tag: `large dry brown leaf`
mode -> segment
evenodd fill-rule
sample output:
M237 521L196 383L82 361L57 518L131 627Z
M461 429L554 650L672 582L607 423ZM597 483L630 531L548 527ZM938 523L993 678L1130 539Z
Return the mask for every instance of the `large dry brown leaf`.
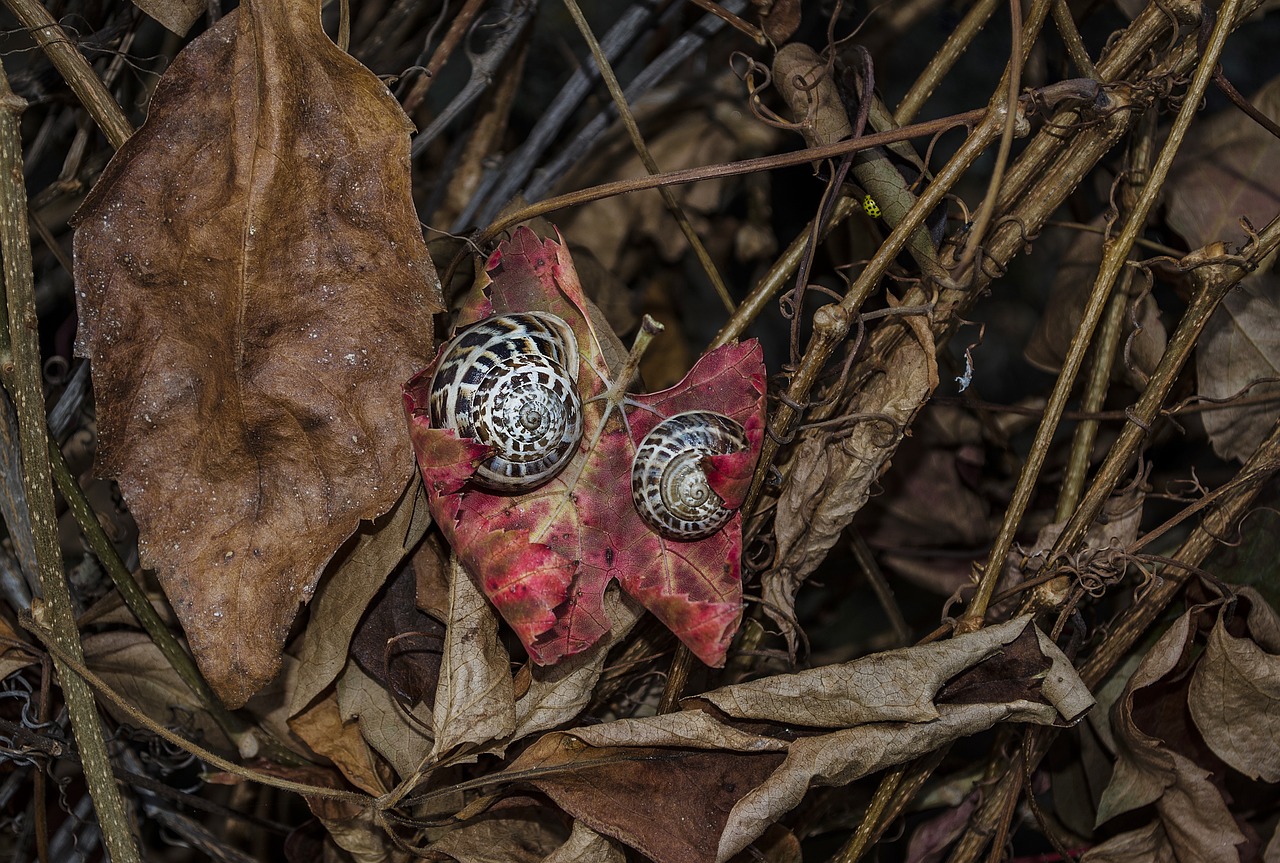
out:
M300 602L308 601L326 561L359 524L390 509L413 467L401 419L398 384L431 359L431 314L440 309L438 284L409 195L408 120L380 80L328 41L314 0L246 4L183 50L159 83L145 125L119 150L78 216L75 242L80 354L91 358L100 434L99 471L118 480L141 531L141 556L164 585L205 675L226 703L238 707L277 672L283 641Z
M780 625L793 651L797 640L793 609L795 595L800 585L821 562L868 499L874 482L887 466L917 412L938 384L934 342L927 322L915 315L902 319L909 334L897 343L884 365L893 373L877 375L860 390L850 412L868 411L868 415L847 430L812 428L801 432L786 469L784 489L778 503L775 527L777 550L773 568L763 576L765 611ZM896 335L903 336L898 327L890 326L879 332L872 343L872 350Z
M940 644L875 655L850 663L728 687L686 702L687 709L675 714L612 722L546 735L511 766L512 772L536 765L580 766L595 783L557 773L551 780L532 780L575 816L600 831L637 846L660 863L729 860L797 804L812 785L841 785L1002 721L1048 723L1075 720L1093 701L1066 657L1024 617ZM659 760L671 775L703 777L685 780L683 797L690 822L678 831L633 816L652 807L654 788L665 779L636 765L636 758ZM745 775L771 763L773 768L749 786L722 777ZM626 777L618 783L600 780L601 759L619 762L606 768ZM839 723L845 720L859 724L816 735L812 723ZM945 692L922 705L920 693L939 693L945 685L965 703L948 702Z
M1245 587L1239 595L1247 600L1247 613L1235 617L1236 628L1243 622L1248 631L1245 637L1232 633L1221 616L1210 632L1204 654L1198 662L1190 684L1188 705L1196 726L1208 745L1218 757L1245 775L1271 783L1280 781L1280 619L1260 595Z

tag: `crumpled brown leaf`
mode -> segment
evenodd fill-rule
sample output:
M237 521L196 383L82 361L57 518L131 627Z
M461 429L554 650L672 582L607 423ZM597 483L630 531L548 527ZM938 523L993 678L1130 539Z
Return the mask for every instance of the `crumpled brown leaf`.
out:
M1280 782L1280 697L1280 618L1261 596L1251 589L1245 588L1238 593L1245 608L1238 608L1230 627L1220 615L1209 634L1208 642L1192 676L1188 696L1188 706L1196 726L1208 746L1222 760L1247 776L1270 783Z
M1224 799L1225 766L1204 744L1193 724L1187 705L1189 678L1186 667L1195 633L1195 622L1203 610L1193 609L1182 615L1146 654L1112 709L1112 726L1118 757L1113 774L1100 802L1097 820L1099 825L1118 815L1149 805L1154 807L1159 830L1149 829L1136 836L1123 835L1110 841L1155 848L1154 857L1172 855L1174 859L1229 863L1239 863L1238 845L1245 841ZM1114 849L1104 849L1113 859L1122 859Z
M393 509L370 524L363 525L344 551L335 558L318 588L310 609L310 618L299 647L300 675L289 706L291 715L300 714L339 674L345 665L352 636L370 601L407 553L418 544L430 523L430 516L425 504L420 482L415 475ZM433 554L433 549L420 547L414 556Z
M777 549L773 567L763 577L765 611L781 628L793 652L797 640L793 610L795 595L800 585L821 562L868 499L874 482L888 464L919 409L938 384L934 341L927 321L914 314L900 319L908 334L897 342L884 365L894 373L876 375L859 389L855 404L847 409L856 417L859 406L874 405L874 413L855 420L849 429L835 431L818 427L801 431L784 471L785 483L777 508L775 530ZM892 324L879 330L872 340L871 350L902 333L899 325Z
M322 31L316 0L248 4L197 39L177 57L156 88L146 123L117 153L76 218L75 269L80 329L77 352L91 359L99 430L98 471L118 481L140 529L141 556L165 587L207 680L228 706L238 707L276 673L286 634L300 604L308 600L326 562L363 519L378 517L393 505L413 470L399 408L398 383L432 358L432 313L440 310L439 287L410 196L408 148L411 124L381 81L334 45Z
M660 863L729 860L797 804L812 785L841 785L1002 721L1058 722L1075 720L1094 702L1063 653L1023 617L945 642L869 656L854 662L727 687L687 701L682 712L647 718L622 720L546 735L508 768L513 773L536 766L577 767L528 779L573 815L597 830L633 845ZM684 824L677 828L655 808L673 792L663 790L672 776L681 777ZM981 700L987 693L998 693L1007 700Z

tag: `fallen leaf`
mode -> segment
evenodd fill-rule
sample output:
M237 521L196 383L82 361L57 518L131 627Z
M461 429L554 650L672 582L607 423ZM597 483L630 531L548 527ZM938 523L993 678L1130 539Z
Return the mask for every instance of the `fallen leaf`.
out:
M290 715L299 714L336 678L346 664L351 638L372 597L413 547L419 543L430 522L421 485L416 478L411 480L393 509L370 524L363 524L347 549L334 558L318 588L310 609L310 617L298 651L302 672L290 704Z
M566 841L567 831L554 809L537 805L525 798L510 805L497 805L486 812L467 821L431 844L427 851L439 855L435 859L447 859L463 863L541 863Z
M604 589L613 580L659 618L706 664L720 665L741 613L741 516L736 512L722 529L697 541L672 541L650 528L637 512L629 495L632 459L638 443L662 418L693 410L719 411L744 427L747 450L705 458L710 485L731 508L743 499L764 433L764 371L761 350L756 341L725 346L703 357L680 385L658 393L627 396L624 427L596 398L605 392L610 373L589 320L586 302L565 248L521 229L490 258L486 268L493 282L480 281L459 317L459 328L497 313L534 310L553 313L569 324L577 340L580 364L576 378L583 406L584 434L582 443L562 473L532 491L518 495L490 493L467 481L489 449L448 429L432 429L427 407L433 364L405 385L405 408L434 516L457 555L522 641L534 662L547 665L590 647L608 632L611 624L603 604Z
M288 722L290 728L318 754L330 760L352 784L372 795L381 795L388 790L377 771L376 758L361 734L356 722L344 722L335 695L319 700Z
M411 775L426 762L434 741L429 710L422 704L410 711L399 705L386 689L363 672L356 663L350 661L337 681L336 694L341 720L344 724L355 723L365 741L388 762L401 779Z
M723 688L686 701L684 711L654 717L620 720L546 735L507 769L514 775L527 767L555 765L566 769L528 778L593 829L634 845L658 862L728 861L798 804L812 785L842 785L1003 721L1050 723L1075 720L1093 701L1066 657L1024 617L945 642L872 656L850 663ZM935 692L981 667L982 688L1018 695L1010 701L956 704L937 698L922 704L920 692ZM649 817L672 800L682 801L687 824ZM859 724L824 732L807 723L853 720ZM874 694L859 693L858 683L876 680ZM666 776L681 777L683 791L671 791ZM1025 669L1034 666L1041 672L1029 678ZM980 689L972 677L967 692Z
M562 845L544 859L543 863L625 863L626 857L621 847L613 840L601 835L579 821L575 821L569 839Z
M439 288L410 196L407 119L382 82L333 44L323 32L315 0L248 4L194 41L176 58L157 86L145 123L116 154L76 218L75 269L80 329L76 352L91 359L99 434L98 471L117 480L140 529L140 553L169 595L205 677L228 706L239 707L277 672L284 639L301 602L308 601L325 564L360 522L391 509L412 469L396 404L396 384L430 359L433 312L440 310Z
M605 593L605 612L613 623L608 635L591 647L550 667L531 667L529 689L515 702L516 723L510 739L514 740L564 725L578 716L589 704L610 650L625 638L643 614L642 607L612 585Z
M1088 850L1081 858L1081 863L1179 863L1179 859L1170 843L1160 821L1154 821L1143 827L1120 834Z
M386 688L408 708L422 702L432 708L439 675L446 626L416 608L417 579L411 562L407 561L391 577L367 609L352 639L351 656L368 675Z
M205 0L134 0L137 6L171 32L178 36L184 36L198 18L202 16L209 8Z
M1209 634L1208 642L1191 678L1188 705L1196 726L1211 750L1225 762L1247 776L1270 783L1280 782L1280 668L1280 618L1255 591L1245 588L1240 591L1235 623L1243 622L1245 634L1232 634L1221 614Z
M88 635L83 639L86 666L131 705L162 726L179 729L182 734L216 750L227 751L236 749L208 712L174 670L145 632L118 630ZM120 722L129 722L130 718L104 699L103 708Z
M1057 375L1077 332L1102 261L1104 237L1100 231L1106 227L1106 216L1099 216L1088 224L1097 231L1077 231L1061 255L1045 308L1024 350L1024 356L1034 367ZM1167 341L1167 331L1162 322L1159 308L1150 293L1144 293L1130 302L1124 314L1120 347L1113 369L1113 377L1122 379L1140 391L1162 357Z
M761 26L768 38L775 44L783 44L794 34L800 23L802 12L802 5L801 0L774 0L761 10Z
M36 655L29 651L0 642L0 681L10 675L37 662ZM11 642L22 641L18 634L3 617L0 617L0 638Z
M917 827L912 833L907 847L906 863L938 863L943 857L947 849L965 830L969 825L969 820L978 805L979 799L977 792L973 792L959 805L944 810Z
M1112 724L1119 754L1111 781L1101 797L1097 819L1099 825L1120 814L1153 804L1164 836L1177 859L1227 863L1239 863L1238 845L1245 841L1218 787L1223 778L1220 765L1192 729L1186 702L1185 652L1191 647L1194 634L1193 619L1199 612L1194 609L1183 614L1146 654L1112 709ZM1158 841L1157 832L1147 831L1144 842Z
M1280 395L1280 383L1254 384L1265 379L1280 378L1280 334L1274 324L1280 314L1280 273L1253 273L1227 295L1211 316L1196 347L1197 394L1209 399L1227 399L1243 392L1245 397L1254 398ZM1223 458L1244 461L1254 452L1280 416L1276 402L1225 407L1203 412L1200 416L1215 452Z
M455 556L450 565L451 592L439 686L434 707L435 746L432 753L435 758L467 743L482 743L507 737L515 726L514 689L509 657L497 641L497 619L492 609Z
M854 396L854 404L838 411L856 418L850 427L836 431L816 426L801 431L783 470L785 479L775 521L776 552L773 567L762 576L765 612L780 626L793 653L797 642L794 602L800 585L824 559L869 497L874 483L885 469L919 409L938 383L934 341L927 323L912 314L875 332L870 350L874 356L881 341L901 337L905 327L908 337L899 338L884 364L895 373L874 375ZM858 419L859 410L871 411Z
M635 848L658 862L715 860L719 838L735 805L750 789L759 785L786 758L781 752L743 753L640 747L586 746L568 734L551 734L540 739L511 765L510 771L534 769L554 771L529 781L580 821Z
M1243 243L1246 236L1238 221L1244 216L1260 227L1271 219L1280 207L1280 179L1273 167L1280 162L1280 140L1233 105L1195 125L1180 148L1164 188L1168 222L1194 249L1215 241ZM1280 121L1280 77L1275 77L1263 86L1250 100L1254 107L1274 121Z

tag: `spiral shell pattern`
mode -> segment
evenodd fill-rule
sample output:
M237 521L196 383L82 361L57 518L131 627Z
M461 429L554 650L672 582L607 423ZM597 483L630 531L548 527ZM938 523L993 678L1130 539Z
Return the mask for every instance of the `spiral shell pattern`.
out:
M577 341L566 321L544 312L521 312L489 317L456 333L441 357L430 388L430 414L433 427L454 429L460 437L472 438L493 448L494 454L478 466L473 481L494 491L525 491L549 481L569 463L583 436L582 406L576 383L578 364Z
M675 415L659 423L642 441L632 462L632 491L634 505L644 521L663 536L685 541L705 538L723 527L734 514L708 484L702 464L703 458L746 450L748 444L743 426L728 417L709 411L693 411Z

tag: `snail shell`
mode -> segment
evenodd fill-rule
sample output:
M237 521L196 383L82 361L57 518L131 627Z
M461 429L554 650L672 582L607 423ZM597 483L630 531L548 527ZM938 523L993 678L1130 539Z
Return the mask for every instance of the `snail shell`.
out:
M728 417L709 411L693 411L675 415L661 422L646 435L636 452L632 467L632 489L634 505L645 522L662 535L675 540L696 540L710 535L723 527L734 514L708 483L701 461L708 456L728 454L746 449L748 445L743 426Z
M576 383L578 364L577 342L569 325L557 316L541 312L526 312L492 316L456 333L441 357L430 387L430 412L432 427L449 429L494 448L493 455L479 465L473 479L477 484L495 491L524 491L549 481L569 463L583 436L582 406Z

